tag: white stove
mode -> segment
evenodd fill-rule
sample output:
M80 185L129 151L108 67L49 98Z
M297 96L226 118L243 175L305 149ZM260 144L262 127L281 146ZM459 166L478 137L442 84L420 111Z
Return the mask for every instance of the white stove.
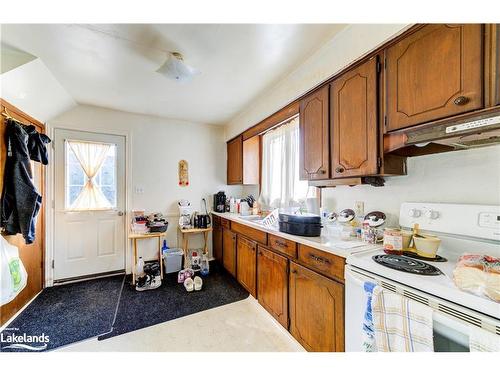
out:
M382 248L375 250L353 254L347 258L346 277L346 297L347 301L346 316L354 316L360 311L359 302L348 301L351 299L359 299L363 297L359 290L359 281L369 279L386 288L427 304L439 311L443 311L454 318L480 326L500 335L500 304L483 296L478 296L458 289L453 282L453 273L459 257L464 253L483 254L500 257L500 206L417 203L403 203L400 210L400 226L409 229L418 223L421 232L436 235L442 240L438 253L442 257L447 258L447 262L438 262L422 261L439 269L442 273L438 275L420 275L390 268L374 261L372 256L384 254ZM350 334L347 330L355 323L346 321L346 338ZM353 284L352 280L358 280L358 285ZM346 339L346 348L349 349L349 343Z

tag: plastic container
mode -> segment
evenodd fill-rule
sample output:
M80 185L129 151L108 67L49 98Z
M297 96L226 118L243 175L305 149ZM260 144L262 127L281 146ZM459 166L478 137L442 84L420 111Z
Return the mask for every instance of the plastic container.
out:
M144 261L142 257L139 257L139 258L136 265L136 274L139 278L140 277L144 275Z
M165 268L165 273L172 273L179 272L182 268L183 250L179 248L169 248L163 253L163 257Z

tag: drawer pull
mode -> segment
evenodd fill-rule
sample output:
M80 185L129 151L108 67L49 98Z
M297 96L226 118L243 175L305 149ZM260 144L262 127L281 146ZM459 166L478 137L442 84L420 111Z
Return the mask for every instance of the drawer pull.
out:
M313 254L308 255L314 260L320 263L324 263L329 264L330 262L329 260L315 255Z
M345 170L343 167L339 166L335 169L336 174L337 173L343 173Z
M281 247L288 247L287 243L282 241L276 240L275 239L275 244Z

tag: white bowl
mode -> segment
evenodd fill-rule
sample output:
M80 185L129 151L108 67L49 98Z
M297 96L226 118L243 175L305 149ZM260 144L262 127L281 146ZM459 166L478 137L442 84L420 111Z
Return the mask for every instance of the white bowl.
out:
M440 245L441 241L438 237L425 235L424 237L416 236L413 237L417 254L421 256L431 258L435 258Z

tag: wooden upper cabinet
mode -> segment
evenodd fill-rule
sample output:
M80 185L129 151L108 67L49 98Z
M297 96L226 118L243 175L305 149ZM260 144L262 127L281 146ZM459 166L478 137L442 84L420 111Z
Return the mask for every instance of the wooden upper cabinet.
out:
M456 25L432 24L423 27L386 50L386 127L387 131L400 129L467 112L483 107L483 41L482 24L460 24Z
M257 265L257 294L259 303L284 327L288 330L288 260L283 256L277 254L259 245L258 248Z
M236 278L236 255L237 257L236 250L236 234L233 232L223 227L223 265L226 270L232 275Z
M227 143L227 184L243 184L243 141L241 136L240 136L228 142Z
M492 65L490 73L491 74L490 79L492 86L492 106L500 105L500 24L490 25L491 30L491 34L490 52L492 59Z
M300 159L300 179L305 180L319 180L329 178L329 104L328 100L329 96L329 88L327 84L301 100L300 105L300 149L299 153Z
M251 138L247 139L243 141L243 184L248 185L248 184L255 185L259 184L260 180L260 136L258 135Z
M257 296L256 292L257 252L257 243L239 235L237 237L237 279L250 294L255 297Z
M332 176L336 178L371 175L378 173L377 160L378 154L377 85L377 59L373 58L354 69L349 71L332 82L330 95L331 105L331 126L332 162Z
M344 352L344 287L341 283L331 280L291 261L290 266L290 299L289 303L290 321L290 333L309 351Z

